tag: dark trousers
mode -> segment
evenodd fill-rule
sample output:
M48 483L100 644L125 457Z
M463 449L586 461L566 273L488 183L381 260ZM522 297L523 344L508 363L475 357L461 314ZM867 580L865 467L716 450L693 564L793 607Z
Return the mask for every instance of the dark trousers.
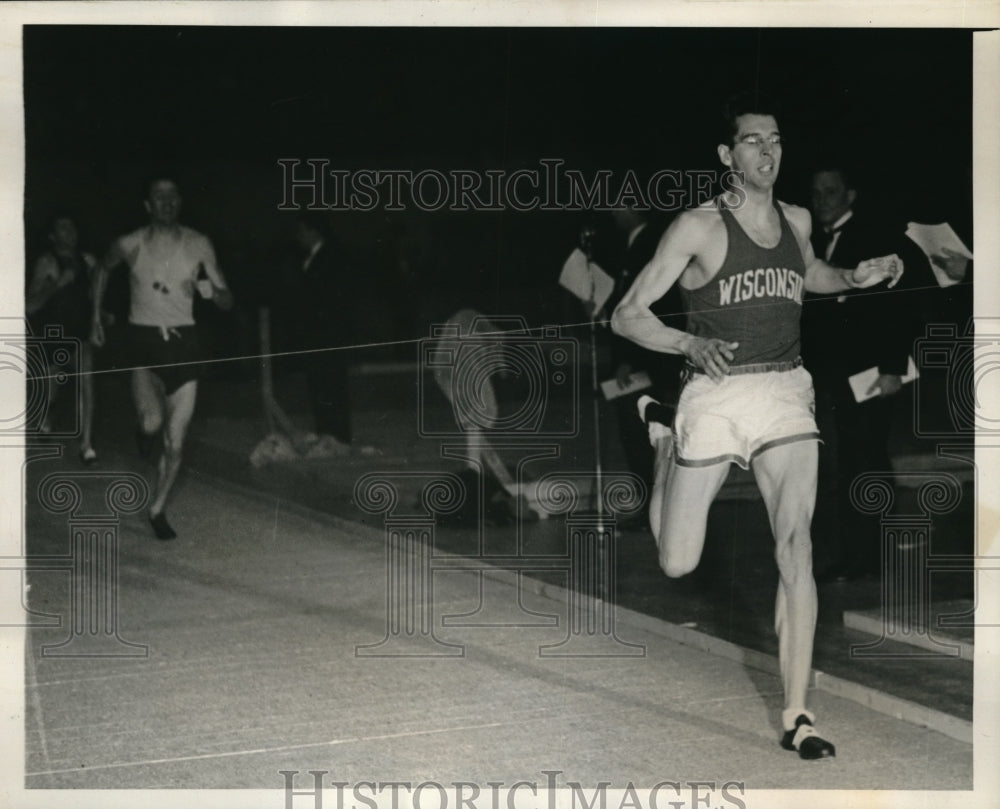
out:
M346 444L351 444L351 428L348 365L344 352L330 351L306 356L305 367L308 394L315 421L315 429L318 434L328 434Z
M894 489L893 469L889 455L888 446L895 398L874 398L862 403L855 402L845 376L816 378L817 419L824 443L821 447L816 511L813 522L813 536L817 559L825 559L829 565L859 573L877 573L880 567L881 551L881 515L868 513L859 506L865 500L864 483L858 477L871 473Z

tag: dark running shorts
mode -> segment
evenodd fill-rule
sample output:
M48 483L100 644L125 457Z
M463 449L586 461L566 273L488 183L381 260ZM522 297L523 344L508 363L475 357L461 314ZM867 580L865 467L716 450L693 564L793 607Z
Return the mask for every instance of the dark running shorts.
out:
M166 395L171 395L189 381L197 380L200 375L202 357L195 325L166 328L129 324L126 335L128 342L127 352L133 368L147 368L163 381Z

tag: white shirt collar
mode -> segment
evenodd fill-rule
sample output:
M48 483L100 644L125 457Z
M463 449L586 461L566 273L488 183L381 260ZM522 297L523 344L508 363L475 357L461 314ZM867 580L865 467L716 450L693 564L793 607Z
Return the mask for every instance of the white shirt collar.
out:
M315 243L308 254L303 263L303 269L307 269L315 256L325 242L321 239Z
M641 231L646 227L647 223L645 222L641 222L634 227L630 232L627 241L627 246L631 247L633 243Z
M836 230L842 227L853 215L853 210L848 209L841 217L828 228L828 232Z

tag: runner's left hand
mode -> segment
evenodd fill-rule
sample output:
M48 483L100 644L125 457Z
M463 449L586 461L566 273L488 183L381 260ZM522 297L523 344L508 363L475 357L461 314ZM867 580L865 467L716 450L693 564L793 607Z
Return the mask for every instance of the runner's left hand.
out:
M214 293L212 300L221 310L228 311L233 308L234 302L233 295L227 287L213 287Z
M890 288L896 285L903 273L903 262L896 254L885 256L862 261L850 275L849 282L853 288L868 288L889 279L888 287Z

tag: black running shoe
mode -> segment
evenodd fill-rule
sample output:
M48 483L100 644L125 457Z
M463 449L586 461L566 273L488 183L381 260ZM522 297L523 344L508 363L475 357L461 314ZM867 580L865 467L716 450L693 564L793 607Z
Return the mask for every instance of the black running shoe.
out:
M655 423L661 424L667 427L671 427L674 417L674 408L657 401L648 395L641 396L637 403L640 418L648 425Z
M646 424L650 444L653 448L668 446L668 452L672 452L672 426L674 415L674 408L666 406L647 395L642 395L637 402L637 408L640 419Z
M157 539L164 540L171 540L177 537L177 535L167 521L164 512L155 515L151 514L149 516L150 523L156 535Z
M158 435L158 432L148 433L144 432L141 427L137 427L135 436L137 448L140 458L145 459L149 458L153 449L153 445Z

